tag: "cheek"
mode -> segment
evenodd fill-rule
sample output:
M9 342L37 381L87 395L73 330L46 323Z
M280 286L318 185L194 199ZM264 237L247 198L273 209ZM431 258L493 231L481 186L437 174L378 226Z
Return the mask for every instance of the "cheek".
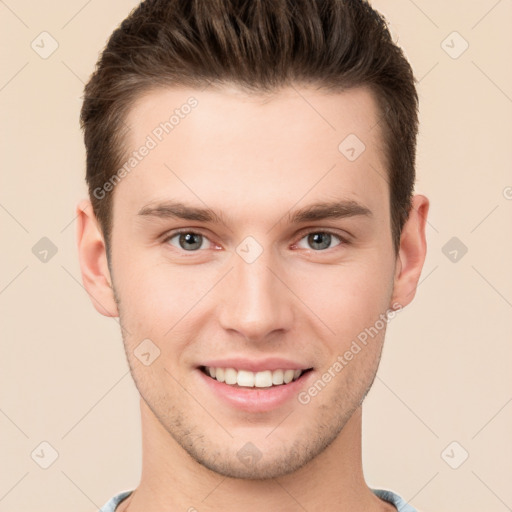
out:
M209 291L216 279L214 272L191 265L183 266L173 266L163 263L149 263L133 258L128 262L123 262L120 257L119 265L116 269L115 280L116 292L121 302L120 307L124 327L138 337L143 336L163 340L170 335L169 331L176 325L180 327L186 323L189 317L193 317L194 308Z
M380 314L386 312L391 297L393 280L392 265L384 266L374 261L365 261L361 260L357 262L349 262L338 265L318 266L317 271L304 274L297 281L297 294L317 317L322 320L336 340L347 340L358 334L361 330L374 324Z

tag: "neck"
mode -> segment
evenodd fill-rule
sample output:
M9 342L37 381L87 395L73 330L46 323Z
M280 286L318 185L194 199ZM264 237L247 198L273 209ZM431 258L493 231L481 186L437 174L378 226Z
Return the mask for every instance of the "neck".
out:
M362 413L361 406L357 409L336 439L319 455L297 471L278 478L263 480L236 479L217 474L195 461L168 433L141 398L142 433L143 437L143 460L141 481L138 487L118 508L117 512L173 512L179 510L194 512L232 512L242 510L246 512L261 512L262 506L268 510L278 510L282 512L295 512L299 510L332 512L383 511L396 509L375 496L364 481L361 458L361 433Z

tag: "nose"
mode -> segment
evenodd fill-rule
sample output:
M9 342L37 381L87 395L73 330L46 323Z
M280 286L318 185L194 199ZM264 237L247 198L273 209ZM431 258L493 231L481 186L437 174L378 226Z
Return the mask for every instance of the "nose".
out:
M287 278L283 266L274 261L270 250L264 250L260 256L254 261L248 262L237 254L233 254L233 261L234 267L221 287L219 301L219 321L222 328L238 335L248 341L252 342L267 341L273 336L277 336L279 330L281 334L291 329L293 322L293 293L286 287Z

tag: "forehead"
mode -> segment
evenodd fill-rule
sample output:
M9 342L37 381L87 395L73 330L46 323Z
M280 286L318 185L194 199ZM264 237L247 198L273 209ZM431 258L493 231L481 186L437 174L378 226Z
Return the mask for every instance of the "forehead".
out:
M385 161L379 121L379 110L373 94L367 88L358 88L338 93L329 93L311 88L294 86L269 94L247 94L233 87L209 88L205 90L178 88L155 89L146 93L135 102L125 120L130 129L126 137L126 163L130 157L133 165L115 191L135 209L153 201L186 196L196 202L199 198L213 207L227 204L234 209L253 204L265 205L292 204L307 196L324 199L342 197L351 200L367 195L368 202L385 200L387 193Z
M174 138L189 128L207 139L215 137L217 143L223 143L222 135L238 133L240 137L245 137L250 130L261 144L268 142L269 137L261 137L266 134L275 135L278 130L280 140L297 138L305 134L336 140L349 131L374 144L380 133L378 127L380 115L374 93L368 87L360 87L341 92L328 92L311 87L289 86L270 93L247 93L234 86L220 87L210 86L203 90L173 87L151 89L136 99L126 118L126 123L130 128L128 144L136 144L141 136L151 133L158 139L170 133L163 125L172 130ZM211 133L212 124L216 129Z

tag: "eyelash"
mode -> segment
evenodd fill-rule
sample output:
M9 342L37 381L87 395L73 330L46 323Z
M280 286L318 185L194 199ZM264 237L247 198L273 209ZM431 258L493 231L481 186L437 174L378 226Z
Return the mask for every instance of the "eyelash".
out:
M348 240L343 237L339 234L329 229L313 229L305 232L302 232L300 238L293 245L297 245L302 240L309 235L315 233L328 234L338 239L340 243L332 248L320 250L308 249L309 251L317 253L323 253L337 248L349 244ZM172 231L165 236L163 243L167 243L176 236L182 234L198 234L205 238L211 242L207 235L201 232L201 230L185 229L181 229ZM201 252L203 250L187 251L174 247L174 248L190 254Z

